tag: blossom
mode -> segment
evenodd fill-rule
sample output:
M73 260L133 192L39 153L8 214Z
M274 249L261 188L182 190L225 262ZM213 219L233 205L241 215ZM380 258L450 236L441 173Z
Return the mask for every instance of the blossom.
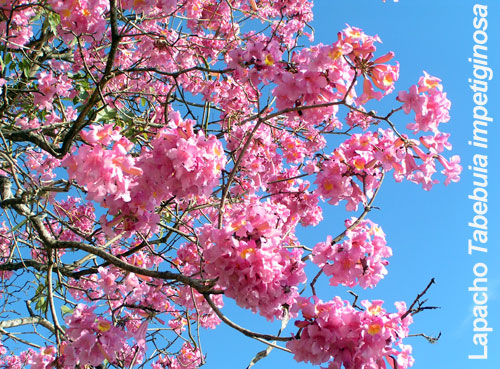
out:
M374 223L368 220L364 220L351 230L347 230L345 236L346 240L340 243L334 244L331 243L331 237L328 237L326 242L318 243L313 250L313 262L323 269L324 273L330 277L330 284L336 286L340 284L350 287L353 287L359 283L361 287L365 288L369 287L373 288L387 273L386 267L388 264L387 258L392 255L392 250L386 244L385 235L380 227ZM353 220L346 221L346 227L349 227Z
M66 318L66 323L68 327L66 331L69 340L65 341L63 359L65 365L69 367L78 363L81 365L89 364L95 366L100 365L106 358L110 363L114 361L117 352L123 347L126 337L121 329L113 325L111 321L100 318L94 313L96 306L87 306L83 304L78 304L73 313Z
M3 221L0 226L0 265L8 261L11 254L11 249L12 245L13 237L6 225ZM12 271L5 270L0 272L0 280L7 280L13 275Z
M407 114L409 114L411 109L413 109L415 113L420 114L425 114L426 99L425 95L419 95L418 89L416 85L412 85L409 90L409 92L404 91L400 91L398 94L397 100L404 103L403 107L403 111Z
M134 180L134 176L138 176L142 174L142 170L135 166L135 160L128 152L132 146L130 141L115 131L111 132L108 125L102 128L93 127L93 133L83 134L83 138L89 138L90 144L81 147L77 154L65 156L61 164L67 167L70 178L75 179L82 185L86 187L89 193L88 199L100 202L117 200L130 201L130 191ZM119 135L120 139L115 141L111 149L106 148L108 143Z
M202 358L200 350L198 348L194 348L189 342L185 342L182 346L177 356L165 356L167 357L160 356L156 362L152 364L152 369L162 369L166 368L171 369L195 369L199 367L202 363Z
M204 270L211 278L218 278L217 282L225 291L225 296L235 299L238 305L259 313L269 320L282 317L282 307L285 303L290 307L298 296L298 284L305 281L304 267L299 249L286 249L282 246L283 240L280 236L280 232L275 225L280 221L270 210L272 205L268 203L266 207L257 203L250 203L243 207L237 208L231 211L229 225L220 230L210 225L203 227L200 236L205 262Z
M460 161L460 157L457 155L452 156L449 161L448 161L439 155L438 158L439 162L443 165L444 169L442 173L447 177L444 183L447 185L451 182L456 182L460 179L460 175L462 171L462 166L459 165Z
M424 76L420 78L418 84L410 87L409 93L401 90L398 94L397 100L403 102L403 110L407 115L412 109L415 113L415 122L408 124L408 128L414 130L414 132L421 131L430 131L439 134L438 127L440 123L449 122L449 112L451 105L450 101L446 98L446 93L442 92L442 86L439 79L431 76L424 72Z
M388 313L382 308L383 301L378 300L370 302L366 300L361 302L365 309L361 311L357 310L348 303L337 297L330 301L324 302L315 297L312 299L300 297L292 310L301 311L304 321L298 322L301 329L299 338L294 338L285 345L293 352L295 360L302 362L309 362L315 365L329 363L328 368L378 368L383 358L392 355L401 357L398 363L402 369L408 368L413 362L408 347L402 344L402 339L408 335L406 330L408 323L401 319L403 312L393 313Z

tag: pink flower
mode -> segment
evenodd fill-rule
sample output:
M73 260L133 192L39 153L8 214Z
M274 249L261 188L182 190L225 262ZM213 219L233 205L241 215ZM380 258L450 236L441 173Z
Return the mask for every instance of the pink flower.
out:
M425 92L431 89L436 89L441 90L442 88L441 83L440 85L441 80L439 78L431 76L426 72L424 70L424 76L420 77L419 81L418 82L418 92L421 93Z
M406 324L401 321L401 312L389 314L382 307L382 301L361 301L366 310L360 311L355 309L345 301L337 297L327 303L313 297L313 303L310 299L299 297L292 311L301 311L305 321L300 322L301 329L299 338L288 342L287 347L293 352L295 360L310 363L317 365L328 363L328 368L379 368L379 363L387 356L400 356L399 364L401 369L405 369L413 363L408 347L400 345L403 338L407 336L405 329ZM403 349L400 351L392 345L397 345Z
M291 306L298 295L297 285L305 281L304 264L300 259L301 253L298 249L285 249L282 245L284 240L280 237L281 231L275 227L279 223L279 219L272 211L272 204L268 203L266 207L258 203L254 202L237 207L227 214L226 226L223 230L208 225L203 227L200 237L205 262L205 272L212 278L218 278L218 283L225 291L225 296L235 299L238 305L259 313L269 320L282 316L282 305L287 304Z
M327 202L335 206L342 199L349 197L352 193L351 178L348 176L344 176L344 173L347 172L347 167L343 164L336 160L333 159L323 163L321 172L317 176L315 182L318 187L318 194L329 200Z
M353 287L359 283L361 287L366 288L368 287L373 288L387 273L386 267L388 264L387 258L393 255L390 247L386 246L385 235L379 226L368 220L364 220L353 229L345 234L346 239L343 243L331 244L331 237L328 237L326 242L317 244L314 248L313 253L313 262L323 269L325 274L330 277L330 284L336 286L340 284L350 287ZM346 221L347 228L353 221Z
M69 339L65 344L63 358L65 365L69 366L77 364L84 365L89 364L95 366L100 365L105 359L112 363L115 360L116 354L122 347L127 337L121 329L115 326L108 320L97 317L94 312L96 306L87 306L83 304L79 304L71 316L66 317L66 323L68 326L66 333Z
M425 76L419 79L418 88L414 85L410 87L410 92L400 91L397 99L404 103L403 109L407 115L412 108L415 113L415 123L411 123L407 127L415 131L431 131L438 135L438 124L449 121L449 110L451 106L450 102L446 97L446 93L442 93L442 86L439 84L440 80L430 76L424 72Z
M394 66L385 64L381 64L373 67L372 72L372 80L375 85L376 86L387 94L393 91L395 82L396 82L399 76L399 63ZM380 62L379 59L374 60L374 63Z
M33 369L48 369L52 367L55 361L55 356L57 351L54 346L48 346L41 349L39 353L34 353L30 357L27 363L31 365L30 368Z
M63 160L62 165L68 167L68 174L71 179L76 179L78 183L87 187L89 200L101 202L107 201L110 207L109 203L120 199L126 202L130 201L130 191L136 176L142 175L142 170L135 166L135 160L128 152L131 147L131 143L124 136L115 142L110 150L106 147L113 137L116 139L118 134L109 130L109 126L106 126L101 129L95 127L92 134L82 135L95 144L91 146L82 146L76 155L67 155Z
M363 91L362 95L357 98L356 103L360 105L362 105L366 104L369 100L375 99L377 100L381 100L383 96L384 96L382 92L378 91L375 91L372 84L369 80L365 78L363 84Z
M201 354L199 349L193 348L191 344L186 341L182 346L180 352L175 356L170 356L164 357L160 356L159 358L152 366L153 369L162 369L166 368L171 369L195 369L199 367L202 363L202 359Z
M444 169L443 169L442 173L447 177L444 183L447 185L451 182L458 182L460 178L460 175L462 171L462 167L463 166L459 165L460 161L460 157L457 155L452 156L449 161L445 160L440 154L438 157L439 162L443 165Z
M404 103L403 109L406 114L409 114L411 109L413 109L415 113L420 114L425 114L426 97L424 95L420 95L416 85L412 85L410 88L409 93L405 91L400 91L398 94L397 100Z

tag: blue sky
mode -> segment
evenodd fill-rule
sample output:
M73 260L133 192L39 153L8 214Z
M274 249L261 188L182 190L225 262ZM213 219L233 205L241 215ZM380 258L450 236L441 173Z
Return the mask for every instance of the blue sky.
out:
M472 65L467 61L472 55L473 37L473 1L430 0L402 0L398 3L369 0L336 1L317 0L314 9L315 43L330 44L336 40L336 34L348 24L362 29L368 34L378 34L384 43L378 47L381 55L390 50L395 52L401 68L396 90L404 90L416 83L424 70L441 79L452 105L450 122L442 125L442 131L452 133L453 152L449 155L460 154L464 170L460 183L447 186L438 183L429 193L412 183L394 183L392 179L385 182L375 204L381 209L371 213L370 218L381 225L395 256L390 259L389 274L373 291L358 290L360 298L385 300L387 309L391 308L393 301L404 300L410 303L433 277L437 282L426 295L430 305L441 306L439 310L422 312L416 316L410 333L423 333L434 336L442 331L442 337L436 344L430 344L421 337L408 338L405 342L413 346L415 362L414 369L459 368L498 369L500 340L500 279L499 222L500 210L494 205L499 203L500 166L495 139L500 137L495 121L489 126L488 171L488 254L467 255L467 243L473 231L468 225L474 215L471 201L467 198L473 188L471 171L466 168L472 163L472 156L479 150L466 144L472 138L472 93L467 81L472 75ZM206 369L244 369L256 353L265 348L262 344L243 337L225 327L219 327L216 331L202 333L206 341L203 349L208 353ZM474 280L473 267L478 261L488 265L488 324L494 329L488 336L488 360L469 360L468 355L482 353L482 347L473 344L473 294L467 290ZM321 225L303 231L298 235L305 245L312 246L325 239L328 234L337 235L341 229L343 219L351 215L340 209L325 209L325 219ZM488 7L488 55L490 66L495 72L499 70L500 44L499 39L500 3L493 1L483 1ZM249 328L272 333L280 327L276 324L270 324L228 304L224 311L233 319ZM312 366L295 363L291 355L274 350L269 357L256 364L255 368L306 368ZM494 76L489 86L487 107L493 119L499 119L500 92ZM320 293L324 300L338 294L347 299L351 299L344 289L328 287L325 278ZM373 108L383 113L396 106L395 94ZM410 117L400 113L394 120L401 128L409 122Z

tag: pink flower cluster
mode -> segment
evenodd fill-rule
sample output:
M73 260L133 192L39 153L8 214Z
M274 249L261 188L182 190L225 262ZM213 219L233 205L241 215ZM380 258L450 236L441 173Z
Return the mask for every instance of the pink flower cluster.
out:
M439 79L430 75L424 71L424 75L419 79L418 84L410 87L409 92L401 91L398 94L397 100L403 102L403 110L408 115L412 109L415 113L415 122L408 124L407 128L417 132L419 131L439 133L438 126L441 123L448 122L450 118L449 114L449 110L451 106L451 102L446 98L446 93L442 92L442 86Z
M364 77L363 86L363 94L356 99L357 105L362 105L372 99L380 100L384 96L390 93L394 90L394 85L399 77L399 64L393 65L385 64L394 57L394 53L390 52L373 60L376 49L375 43L381 43L380 37L366 35L361 29L349 26L339 35L339 45L342 48L337 52L336 56L346 55L355 67L358 75ZM374 85L382 91L376 91L373 85ZM346 54L346 50L350 52Z
M65 201L54 202L54 209L57 215L62 219L66 219L67 223L77 231L88 236L93 232L95 224L95 207L90 203L86 203L82 205L78 205L81 199L73 197L67 197L69 198ZM62 240L75 241L81 241L82 237L76 233L69 229L61 229L58 237Z
M26 165L33 171L39 174L40 181L49 181L57 175L52 171L62 165L60 160L42 151L41 152L32 150L26 152L27 156L27 160Z
M33 30L32 19L36 14L34 5L35 1L31 0L21 0L13 3L11 0L0 0L0 9L2 9L3 16L0 22L0 36L9 48L16 49L21 49L23 45L29 42L33 34Z
M287 347L293 352L295 360L302 362L309 362L315 365L328 363L328 369L374 369L385 368L384 359L391 360L390 356L395 356L399 369L405 369L413 364L410 346L402 344L402 339L408 336L408 327L412 320L410 315L400 319L406 311L405 303L395 303L398 313L387 313L382 307L382 301L363 301L364 311L357 310L346 301L342 301L340 297L335 297L332 301L324 302L314 297L312 302L309 298L300 297L292 310L301 311L304 320L295 322L300 329L300 337L288 342Z
M176 5L176 0L123 0L122 3L123 8L133 11L137 13L142 13L147 14L155 9L155 7L162 9L166 13L170 13Z
M277 86L273 89L273 94L276 98L276 108L281 109L322 104L342 98L348 80L352 75L348 65L342 60L335 61L330 57L335 46L328 46L320 45L310 49L304 49L299 53L294 55L292 61L294 67L283 70L275 77L274 81ZM334 116L338 110L337 106L332 105L316 109L310 109L289 114L292 118L299 116L301 120L311 125Z
M424 163L409 179L418 183L422 183L425 189L429 189L435 181L431 180L430 176L436 171L434 161L436 159L440 162L443 167L442 173L446 176L445 185L447 185L451 182L457 182L462 169L459 156L455 155L448 160L439 154L446 149L450 150L451 146L448 142L449 134L445 134L440 132L438 127L440 123L448 122L450 118L449 113L451 103L446 97L446 93L442 92L441 80L436 77L431 76L424 71L424 76L421 76L417 84L410 87L409 92L401 91L398 94L397 100L403 102L402 110L408 114L413 110L415 114L415 122L406 125L416 133L417 131L432 132L435 136L422 136L418 139L422 145L430 151L428 153L424 153L417 143L411 147Z
M298 296L297 285L305 281L304 264L301 260L301 251L297 249L287 249L283 247L283 240L278 226L279 220L268 207L255 202L231 211L231 220L222 230L210 225L203 227L200 237L205 263L204 268L209 278L218 278L218 284L225 289L225 296L235 299L239 306L250 309L254 312L258 312L269 320L282 317L281 307L285 304L292 305Z
M208 304L202 295L190 287L182 287L177 290L176 294L172 299L175 303L193 311L190 317L194 321L199 321L201 326L205 328L215 328L220 322L220 320ZM206 277L205 271L203 267L204 263L202 259L202 250L193 243L185 243L178 248L177 253L177 257L173 262L178 269L184 274L193 278L197 278ZM222 308L224 304L222 295L213 295L212 300L218 308ZM179 320L182 324L181 318L186 317L175 313L171 314Z
M322 214L322 210L319 204L319 195L311 190L309 181L304 181L299 178L293 178L300 176L300 171L295 167L291 167L272 177L268 185L268 191L273 194L272 200L276 203L286 206L290 215L286 222L287 229L292 229L299 223L304 227L317 225L323 219Z
M424 189L429 190L433 184L439 182L432 179L432 175L437 171L435 167L435 160L437 159L444 169L440 172L447 177L444 182L446 186L451 182L456 182L460 179L460 175L462 171L462 167L460 164L460 157L457 155L452 156L449 160L445 159L440 153L446 148L451 150L451 145L447 142L449 134L438 133L434 136L424 136L420 137L420 144L429 151L426 154L416 142L411 148L422 161L422 165L418 166L414 165L414 172L407 176L408 179L414 182L422 184Z
M12 241L13 237L9 229L6 227L5 222L2 222L0 229L0 265L8 261L11 254L11 249ZM13 272L11 271L0 271L0 280L4 280L8 279L12 276ZM0 290L0 298L1 296L1 288Z
M253 193L265 188L265 182L282 167L282 158L278 152L278 147L273 140L273 136L268 126L261 125L254 135L240 163L240 185L233 188L235 192L247 191ZM226 135L227 145L226 149L232 151L237 155L241 155L241 150L244 145L247 138L248 132L252 130L254 122L250 122L243 125L231 128L231 134Z
M228 68L234 69L233 74L234 78L240 81L250 80L256 86L263 82L266 84L273 79L279 68L276 64L281 64L282 52L279 43L262 35L255 35L253 39L248 42L245 49L239 48L235 48L228 53L229 60L228 63Z
M24 369L30 357L35 354L34 350L29 349L23 352L19 355L11 356L13 355L6 355L8 351L7 348L3 345L0 339L0 368L5 369ZM47 363L49 360L42 360L43 363Z
M365 113L360 112L351 110L347 115L345 120L347 124L351 127L360 127L364 130L367 130L370 126L371 124L375 122L375 119L374 119Z
M225 164L225 156L221 142L214 136L205 136L202 131L195 133L193 129L194 122L189 120L182 121L178 113L170 113L171 128L162 128L151 142L151 150L144 150L136 164L143 175L135 179L130 199L120 201L112 203L108 202L109 214L116 218L105 226L121 224L121 229L128 231L140 230L144 232L155 230L159 217L155 209L162 201L174 197L179 202L196 198L209 196L219 180L221 171Z
M320 163L320 170L314 182L317 186L316 192L331 204L336 206L342 199L347 201L346 208L351 211L356 209L360 203L365 204L367 196L371 196L379 184L381 166L389 170L394 162L398 162L404 155L401 145L396 144L396 138L390 130L382 131L368 132L364 134L353 134L350 139L341 144L330 156Z
M143 154L139 164L141 168L147 175L139 179L137 191L145 191L147 187L153 196L162 199L172 196L189 199L196 197L204 197L210 195L213 189L217 185L221 170L225 164L224 152L221 142L213 135L207 137L201 130L195 133L193 129L195 122L190 120L182 121L178 113L172 113L169 117L172 121L169 128L162 129L151 142L152 150Z
M348 230L345 235L346 240L338 244L332 244L330 235L325 242L318 243L313 250L313 262L323 269L324 273L330 277L330 284L334 286L341 284L345 286L352 287L358 284L363 288L373 288L387 273L386 266L388 262L386 259L392 255L392 249L386 245L385 235L379 226L369 220L363 220L356 226L352 230ZM346 221L346 227L350 227L354 219Z
M118 308L122 301L130 306L138 305L152 309L161 313L169 308L168 298L172 292L170 288L166 287L161 280L151 278L133 273L127 273L125 276L120 269L115 267L98 267L100 277L96 280L94 288L101 292L110 301L109 303L112 308ZM144 268L152 268L156 266L154 257L145 257L144 252L137 252L138 255L135 254L130 256L126 260L129 264Z
M114 129L112 124L108 124L102 127L93 125L89 131L82 131L80 135L88 144L81 146L76 155L67 155L61 163L67 167L70 179L76 179L79 184L85 186L89 192L87 198L104 204L121 199L126 202L130 200L130 192L134 177L143 174L142 170L135 166L135 160L129 153L133 146L129 140L121 135L119 129ZM109 150L108 145L113 145Z
M336 205L342 200L347 200L346 210L356 210L360 203L366 204L367 197L370 197L378 186L382 171L387 172L394 170L394 178L398 181L405 179L422 185L424 189L429 190L433 184L440 182L432 177L436 172L436 159L445 167L442 173L446 176L445 185L452 181L458 181L461 171L460 160L458 156L453 156L449 161L443 158L439 153L450 146L447 141L449 135L439 133L434 136L421 137L421 141L400 138L390 129L384 130L380 129L375 132L367 132L363 134L354 134L337 148L330 156L324 158L320 165L321 169L314 182L317 186L316 192L331 204ZM420 145L428 149L429 153L424 153ZM419 158L421 163L416 163Z
M49 0L48 2L55 12L59 14L61 21L61 27L66 31L70 31L78 35L82 34L97 35L101 35L105 33L106 23L104 16L107 12L109 8L109 2L104 0Z
M52 346L48 346L44 348L42 348L38 353L33 350L29 350L26 356L27 356L26 364L30 365L30 369L48 369L55 366L57 362L56 355L56 351L57 353L56 347Z
M179 352L176 356L170 357L172 356L161 357L154 363L152 365L152 369L195 369L201 366L203 362L201 353L199 349L193 347L189 342L185 342L182 346Z
M83 145L76 155L68 155L61 163L68 168L69 177L88 189L88 199L97 201L109 209L108 213L115 217L110 223L103 220L105 229L120 225L121 230L130 231L155 229L160 216L155 213L155 209L163 200L175 197L179 199L190 199L194 197L207 197L218 183L221 171L225 164L225 158L222 145L215 136L206 137L201 130L197 134L193 130L193 121L182 121L178 113L170 114L172 128L161 129L151 143L151 149L143 152L140 158L136 159L129 153L133 147L133 143L121 135L120 131L109 124L102 127L92 126L90 131L81 132L81 136L90 145Z
M82 366L89 364L93 366L99 366L105 359L111 363L115 361L116 353L124 347L126 336L125 332L121 329L117 327L111 322L102 318L98 318L94 312L95 306L91 307L83 304L78 304L73 314L66 318L67 329L66 334L69 340L64 343L63 351L64 363L65 367L72 367L78 364Z
M57 95L60 97L68 97L72 89L72 85L70 79L65 75L54 76L52 71L48 72L42 71L38 77L38 90L33 94L35 106L36 105L49 111L53 110L54 96Z

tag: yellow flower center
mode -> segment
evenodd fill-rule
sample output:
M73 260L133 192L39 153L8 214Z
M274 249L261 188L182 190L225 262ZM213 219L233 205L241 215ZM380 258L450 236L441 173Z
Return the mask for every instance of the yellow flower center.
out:
M253 248L249 248L244 250L241 252L241 257L245 259L246 259L247 255L251 254L255 252L255 249Z
M273 58L269 53L268 55L266 55L264 63L266 64L264 65L270 66L274 65L275 62Z
M380 333L382 329L382 326L380 324L376 323L369 325L368 330L368 332L370 335L374 335Z
M111 323L107 321L99 321L98 324L98 330L103 333L109 331L111 328Z
M327 181L326 180L323 184L323 188L327 191L328 191L332 190L334 186L333 185L331 182Z
M368 312L372 315L378 315L382 309L380 305L373 305L368 308Z

